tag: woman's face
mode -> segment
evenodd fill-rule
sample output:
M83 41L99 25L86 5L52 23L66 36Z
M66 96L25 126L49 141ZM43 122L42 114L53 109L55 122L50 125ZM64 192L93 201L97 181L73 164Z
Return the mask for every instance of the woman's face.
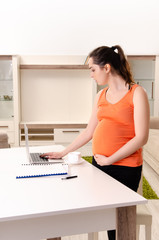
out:
M106 71L105 67L101 67L98 65L93 63L93 59L91 57L89 60L89 68L91 72L90 73L91 78L93 78L96 82L99 85L103 85L107 84L107 75L108 75Z

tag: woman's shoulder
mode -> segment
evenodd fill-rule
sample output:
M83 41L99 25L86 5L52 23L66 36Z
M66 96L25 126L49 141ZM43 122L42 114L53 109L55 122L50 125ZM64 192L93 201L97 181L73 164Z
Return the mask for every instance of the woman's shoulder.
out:
M141 86L135 83L136 84L131 85L130 91L133 95L136 94L146 94L146 90Z
M146 92L145 88L144 88L141 86L137 84L133 84L135 85L132 85L132 90L137 94L146 94Z
M148 98L147 93L145 89L146 88L144 88L141 86L137 84L134 85L136 85L134 89L134 93L133 96L134 102L136 99L136 103L137 102L141 101L141 99L145 99L147 101Z

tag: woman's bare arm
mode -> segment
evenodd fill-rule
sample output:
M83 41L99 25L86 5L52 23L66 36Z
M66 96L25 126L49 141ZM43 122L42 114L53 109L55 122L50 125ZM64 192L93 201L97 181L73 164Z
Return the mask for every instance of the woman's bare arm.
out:
M44 157L47 156L49 158L61 158L63 157L70 152L74 151L81 147L87 143L91 140L95 129L98 123L97 114L97 105L99 97L101 93L101 90L96 96L92 112L89 122L85 130L82 131L81 134L78 135L76 139L61 152L54 152L46 153L40 156Z

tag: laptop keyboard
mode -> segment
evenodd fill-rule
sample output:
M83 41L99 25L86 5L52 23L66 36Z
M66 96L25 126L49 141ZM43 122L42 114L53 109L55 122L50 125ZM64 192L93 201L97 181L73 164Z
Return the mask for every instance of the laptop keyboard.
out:
M33 163L47 163L48 161L48 159L46 158L42 158L39 156L43 153L30 153Z

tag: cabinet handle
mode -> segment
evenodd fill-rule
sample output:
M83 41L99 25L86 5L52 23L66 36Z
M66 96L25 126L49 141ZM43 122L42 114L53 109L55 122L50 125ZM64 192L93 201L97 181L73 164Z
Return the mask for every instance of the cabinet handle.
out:
M75 131L74 129L73 131L69 130L68 131L66 130L61 131L64 133L79 133L81 131L77 130Z
M0 128L8 128L8 126L0 126Z

